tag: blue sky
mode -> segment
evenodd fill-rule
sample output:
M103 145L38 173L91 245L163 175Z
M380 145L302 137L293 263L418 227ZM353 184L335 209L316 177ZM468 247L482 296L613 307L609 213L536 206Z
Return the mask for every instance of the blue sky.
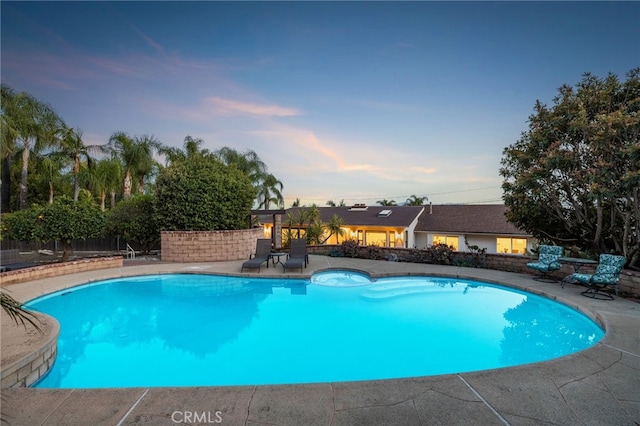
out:
M252 149L267 163L270 172L283 182L287 208L295 198L322 206L329 200L374 204L382 198L402 202L411 195L426 196L433 204L501 202L499 168L503 149L518 140L537 99L550 105L561 84L576 84L586 71L604 77L609 71L624 79L627 72L640 64L640 2L95 2L1 2L1 70L2 82L50 103L69 125L83 130L85 144L105 144L113 131L124 131L132 135L151 134L167 145L181 146L186 135L203 139L211 151L227 145L241 151Z

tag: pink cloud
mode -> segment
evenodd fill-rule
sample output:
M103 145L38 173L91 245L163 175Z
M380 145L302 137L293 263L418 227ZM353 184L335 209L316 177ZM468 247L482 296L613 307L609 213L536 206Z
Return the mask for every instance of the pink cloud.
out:
M216 97L211 97L204 100L205 104L214 108L218 113L225 114L232 114L237 113L264 116L273 116L280 117L301 115L299 111L293 108L282 107L277 105L250 103Z

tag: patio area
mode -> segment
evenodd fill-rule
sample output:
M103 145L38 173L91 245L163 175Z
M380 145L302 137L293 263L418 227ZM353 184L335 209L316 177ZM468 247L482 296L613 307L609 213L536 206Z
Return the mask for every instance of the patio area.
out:
M531 275L472 268L340 258L311 255L309 265L301 275L308 277L315 271L330 268L342 268L366 271L374 277L401 274L417 274L466 278L501 284L543 295L577 309L599 322L606 330L606 336L590 349L551 361L501 369L429 377L355 382L265 386L99 389L44 389L18 388L2 389L1 411L3 420L12 425L131 425L213 424L234 425L419 425L442 424L522 425L543 424L566 425L640 425L640 303L617 297L612 301L590 299L579 295L585 288L570 284L535 282ZM27 282L6 287L14 298L25 301L44 294L96 280L135 275L178 272L195 272L240 275L242 261L207 263L171 263L150 260L127 262L123 268L112 268ZM2 369L22 353L40 349L39 338L15 326L2 314ZM280 266L261 269L259 276L302 276L295 272L284 274ZM242 275L259 275L253 270ZM282 356L305 356L300 353Z

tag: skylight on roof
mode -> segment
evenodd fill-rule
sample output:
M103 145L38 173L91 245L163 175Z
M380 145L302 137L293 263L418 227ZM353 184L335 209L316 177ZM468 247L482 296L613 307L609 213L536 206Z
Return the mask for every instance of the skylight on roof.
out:
M379 217L388 217L392 212L392 210L387 209L380 211L378 214Z

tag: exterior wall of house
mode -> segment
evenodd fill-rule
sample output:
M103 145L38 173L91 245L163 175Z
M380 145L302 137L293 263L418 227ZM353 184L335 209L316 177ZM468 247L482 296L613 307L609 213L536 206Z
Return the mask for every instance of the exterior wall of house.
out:
M480 249L487 248L487 253L494 254L498 253L497 244L497 238L512 239L510 238L526 239L526 244L527 252L530 253L535 246L536 242L532 237L500 235L496 234L490 235L464 234L440 232L415 232L415 243L412 247L422 249L433 245L435 236L449 236L458 237L458 251L467 251L468 247L465 243L465 235L469 246L477 245ZM515 254L526 254L524 253L512 253Z
M383 247L402 248L406 247L405 243L407 234L406 228L398 228L354 226L343 226L344 234L339 237L339 243L335 235L331 236L324 244L327 245L339 244L346 240L355 240L359 241L361 245L370 245L375 244ZM284 229L282 234L286 234L286 229ZM414 234L409 232L409 238Z

